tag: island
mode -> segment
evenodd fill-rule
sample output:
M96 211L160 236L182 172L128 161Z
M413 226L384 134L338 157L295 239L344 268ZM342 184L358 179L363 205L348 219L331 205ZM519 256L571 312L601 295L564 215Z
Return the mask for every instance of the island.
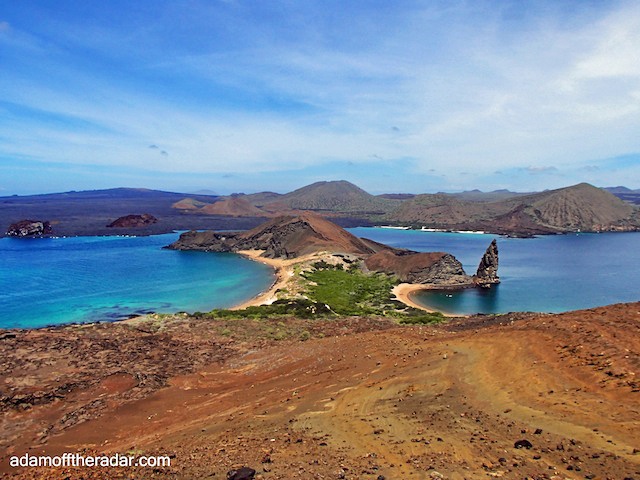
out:
M322 216L309 212L298 215L285 215L274 218L249 231L236 233L208 231L191 231L183 233L177 241L166 247L170 249L238 253L276 268L277 280L269 291L248 302L240 307L272 303L277 300L308 300L303 283L306 273L329 268L351 273L352 276L369 277L373 274L382 274L390 277L395 298L409 307L430 311L427 307L418 304L410 298L413 293L427 289L457 289L478 287L487 288L499 283L497 242L493 240L481 260L476 275L468 275L459 260L447 252L420 252L395 248L364 238L359 238Z

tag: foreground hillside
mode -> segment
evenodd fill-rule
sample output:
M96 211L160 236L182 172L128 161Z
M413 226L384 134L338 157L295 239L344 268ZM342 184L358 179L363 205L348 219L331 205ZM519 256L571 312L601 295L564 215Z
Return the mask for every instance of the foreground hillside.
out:
M636 378L640 365L640 302L556 315L522 314L461 319L437 326L399 327L383 319L301 320L296 319L205 321L178 316L142 319L121 323L2 333L0 349L3 358L1 464L3 473L20 478L223 478L234 467L245 465L257 470L256 479L364 479L445 478L626 479L640 476L640 384ZM7 455L30 450L31 454L69 451L161 453L172 456L172 467L154 470L32 470L17 472L7 467ZM519 443L532 448L514 448Z

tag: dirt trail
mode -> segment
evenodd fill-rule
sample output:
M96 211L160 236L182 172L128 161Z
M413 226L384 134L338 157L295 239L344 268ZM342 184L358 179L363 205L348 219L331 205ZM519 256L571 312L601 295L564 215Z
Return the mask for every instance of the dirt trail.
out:
M31 450L52 453L87 448L102 452L164 452L174 456L173 467L154 473L160 478L223 478L233 466L250 465L265 479L326 478L371 479L484 479L489 478L608 479L640 478L640 385L635 377L640 368L640 303L563 314L531 316L520 320L471 318L435 327L410 327L359 333L263 347L228 359L224 364L204 366L195 373L171 377L168 386L142 399L114 406L98 417L71 427ZM117 478L122 472L88 472L86 478ZM529 440L533 448L514 449L518 440ZM21 471L23 478L38 478L39 470Z

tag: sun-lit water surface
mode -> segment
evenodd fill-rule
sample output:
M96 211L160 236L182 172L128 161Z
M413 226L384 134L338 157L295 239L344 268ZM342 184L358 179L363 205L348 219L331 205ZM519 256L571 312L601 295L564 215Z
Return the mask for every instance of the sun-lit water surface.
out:
M448 312L461 314L478 313L502 313L513 311L561 312L622 302L640 301L640 233L619 233L552 235L527 239L505 238L493 235L467 234L374 228L355 228L349 230L354 234L397 247L423 251L445 251L453 254L462 262L467 273L474 274L481 257L492 239L497 238L500 259L499 273L502 283L490 290L470 289L454 292L426 292L415 295L414 299L420 303Z
M178 233L145 237L86 237L35 239L0 238L0 328L31 327L72 322L85 322L122 319L132 315L148 312L207 311L213 308L226 308L251 298L270 286L273 280L273 272L269 267L233 254L170 251L161 248L177 239Z

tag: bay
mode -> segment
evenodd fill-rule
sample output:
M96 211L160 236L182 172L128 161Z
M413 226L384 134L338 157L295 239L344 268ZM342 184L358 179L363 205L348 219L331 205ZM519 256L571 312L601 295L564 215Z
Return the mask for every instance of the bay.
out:
M216 308L227 308L251 298L270 286L274 278L272 268L234 254L172 251L161 248L177 239L178 233L144 237L84 237L29 239L0 238L0 328L31 328L73 322L109 321L149 312L207 311Z
M514 311L562 312L624 302L640 301L640 233L615 233L552 235L525 239L505 238L494 235L371 228L353 228L351 233L396 247L422 251L444 251L452 254L461 261L468 274L475 273L481 257L492 239L497 239L499 254L499 275L502 283L490 289L470 289L453 292L423 292L412 297L420 304L450 313L461 314L486 313L503 313Z

